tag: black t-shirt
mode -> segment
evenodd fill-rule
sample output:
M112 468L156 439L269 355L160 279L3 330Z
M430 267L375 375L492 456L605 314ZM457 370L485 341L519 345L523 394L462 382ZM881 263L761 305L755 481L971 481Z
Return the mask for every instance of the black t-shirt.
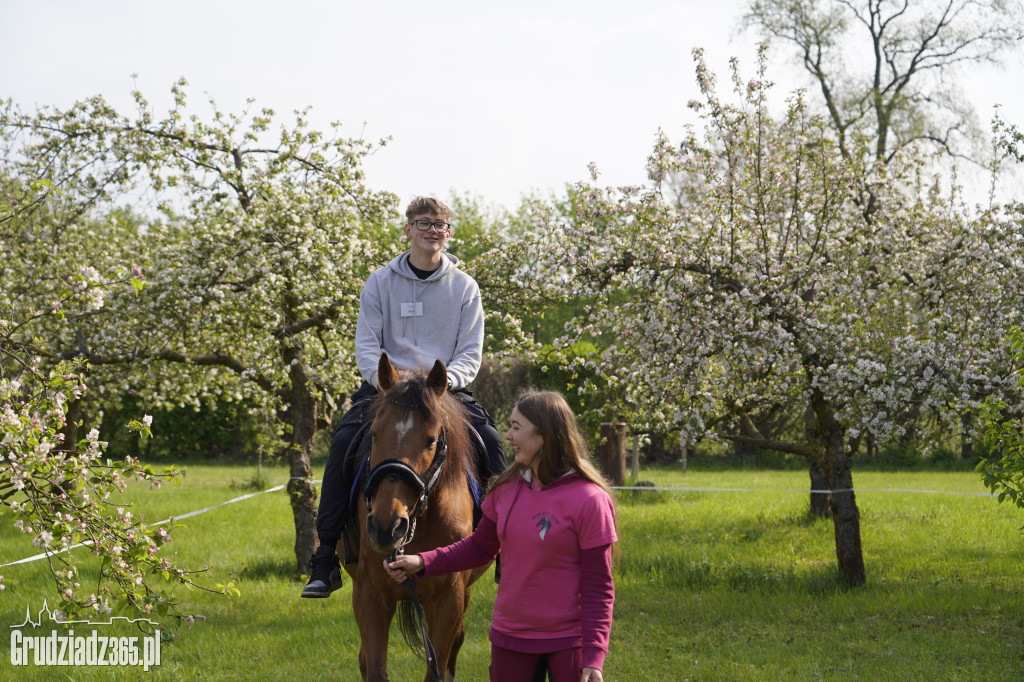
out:
M419 269L411 264L411 259L407 257L407 263L410 268L419 279L424 280L437 271L438 267L432 270L427 271Z

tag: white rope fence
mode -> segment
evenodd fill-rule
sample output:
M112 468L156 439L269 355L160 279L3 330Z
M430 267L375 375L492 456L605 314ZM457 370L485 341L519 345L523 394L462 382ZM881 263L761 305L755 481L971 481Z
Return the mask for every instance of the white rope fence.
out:
M742 488L685 487L633 486L611 486L615 490L658 491L730 492L747 492L817 494L830 494L858 492L875 492L925 494L939 494L969 496L991 496L995 494L990 492L971 492L889 488L804 489L776 489Z
M147 528L169 523L173 520L180 520L196 516L224 506L252 498L264 494L284 489L288 484L284 484L270 488L239 496L223 502L177 516L169 517L160 521L147 524ZM46 552L8 563L0 564L0 568L31 562L45 558L51 554L66 552L79 547L92 545L94 541L88 540L56 552ZM293 480L306 480L293 477ZM321 481L313 481L318 484Z

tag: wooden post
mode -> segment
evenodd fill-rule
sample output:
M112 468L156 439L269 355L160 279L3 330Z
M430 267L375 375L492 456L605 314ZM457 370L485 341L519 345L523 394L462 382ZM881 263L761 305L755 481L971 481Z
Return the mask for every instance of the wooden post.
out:
M613 486L623 486L626 476L626 451L627 425L623 423L602 423L600 433L599 463L603 474Z

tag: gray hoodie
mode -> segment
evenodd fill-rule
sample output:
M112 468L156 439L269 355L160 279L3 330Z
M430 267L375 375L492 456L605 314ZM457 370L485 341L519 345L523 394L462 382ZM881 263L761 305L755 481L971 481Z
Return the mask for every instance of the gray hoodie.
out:
M428 372L438 358L444 363L453 389L461 389L473 381L480 367L484 334L484 317L478 285L472 277L457 268L460 259L442 252L442 265L425 280L420 280L409 268L407 251L387 265L372 272L361 293L355 343L358 368L365 380L377 388L377 366L382 351L386 351L393 365L400 369Z

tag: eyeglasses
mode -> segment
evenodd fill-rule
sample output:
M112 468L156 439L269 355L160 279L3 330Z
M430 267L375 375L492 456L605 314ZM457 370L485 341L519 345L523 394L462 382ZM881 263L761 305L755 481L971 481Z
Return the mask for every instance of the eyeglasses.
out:
M434 222L424 219L411 220L411 224L421 231L427 231L433 228L440 232L447 231L450 227L450 223L440 221Z

